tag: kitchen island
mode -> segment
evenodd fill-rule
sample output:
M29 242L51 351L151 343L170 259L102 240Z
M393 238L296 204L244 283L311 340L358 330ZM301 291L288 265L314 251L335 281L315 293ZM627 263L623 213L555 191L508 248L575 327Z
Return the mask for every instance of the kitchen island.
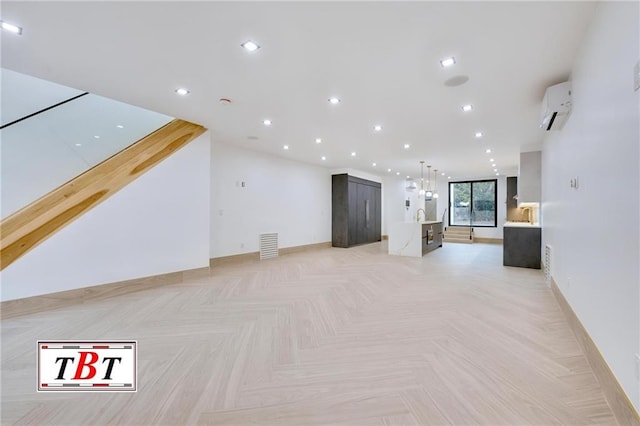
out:
M442 247L442 222L438 221L426 221L422 222L402 222L392 223L389 230L389 234L388 254L393 255L416 257L421 257L425 254L437 248Z

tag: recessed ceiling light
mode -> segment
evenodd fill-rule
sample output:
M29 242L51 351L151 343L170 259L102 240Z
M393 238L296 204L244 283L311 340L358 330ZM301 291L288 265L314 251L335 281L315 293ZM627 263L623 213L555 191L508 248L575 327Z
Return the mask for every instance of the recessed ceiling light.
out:
M455 64L456 63L454 57L447 57L449 58L442 59L440 62L442 67L449 67Z
M284 145L283 148L284 150L288 150L289 148L289 146L288 145Z
M115 126L118 128L121 129L125 128L124 127L124 126L120 124L119 124Z
M250 52L252 52L258 50L260 47L257 43L251 40L249 40L244 43L241 44L242 47L246 50Z
M493 171L496 172L498 171L497 168L494 168Z
M496 167L496 164L494 163L493 162L492 167Z
M272 125L272 121L269 119L265 119L264 121L263 119L263 123L265 126L269 126Z
M474 107L470 104L468 104L463 106L462 105L462 109L464 112L468 112L472 110L473 108Z
M485 150L485 154L486 152L487 154L492 152L492 150L488 148Z
M410 144L404 144L404 149L409 149L410 148Z
M175 88L175 93L181 96L185 96L189 94L190 92L188 89L184 88L177 88L176 90Z
M351 156L354 157L356 156L356 152L351 152Z
M1 23L2 29L3 29L15 34L20 35L22 34L22 28L4 21L0 21Z
M79 147L83 145L81 143L77 143L76 142L75 146Z
M387 171L390 172L392 171L391 168L388 168Z
M445 176L445 175L444 171L442 174L441 172L441 176Z
M500 174L501 173L496 173L496 176L499 176Z
M406 179L410 179L410 176L408 175L407 174Z
M325 161L326 159L325 155L324 157L323 155L321 158L322 161Z
M315 141L318 145L319 144L322 142L322 139L320 138L316 138Z
M492 164L495 160L492 158L488 160L490 161L488 162L492 162Z
M98 135L94 135L95 140L96 139L100 139L100 136Z
M328 98L330 99L328 100L331 104L336 105L340 103L340 99L336 97L330 97L332 98Z
M476 132L475 135L476 138L482 138L483 134L482 132Z
M396 172L396 175L400 175L400 172Z
M372 166L375 167L377 166L377 163L373 162L375 163L372 163Z
M374 131L378 131L378 132L382 130L382 126L380 125L375 125L374 127Z

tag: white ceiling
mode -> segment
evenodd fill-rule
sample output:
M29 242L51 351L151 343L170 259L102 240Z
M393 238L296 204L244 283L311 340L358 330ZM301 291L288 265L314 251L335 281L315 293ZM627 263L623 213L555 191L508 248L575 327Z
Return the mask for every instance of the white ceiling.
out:
M494 174L488 158L494 158L501 173L516 174L520 152L539 147L545 133L538 127L540 103L546 87L568 79L571 67L596 5L590 2L252 2L40 2L3 2L2 19L24 27L22 36L2 33L2 63L4 67L205 125L217 140L331 168L349 167L384 175L387 168L416 177L421 159L455 177L485 177ZM469 76L469 82L457 87L446 87L444 81L459 74ZM250 38L262 47L251 54L239 46ZM458 64L446 69L440 66L439 59L454 55ZM186 97L178 97L173 90L181 85L192 92ZM335 95L343 101L335 107L326 100ZM461 105L472 103L475 111L464 114ZM234 100L229 107L219 104L220 97ZM274 121L270 128L261 123L266 117ZM373 125L382 124L383 132L373 132ZM479 130L485 135L480 141L473 136Z

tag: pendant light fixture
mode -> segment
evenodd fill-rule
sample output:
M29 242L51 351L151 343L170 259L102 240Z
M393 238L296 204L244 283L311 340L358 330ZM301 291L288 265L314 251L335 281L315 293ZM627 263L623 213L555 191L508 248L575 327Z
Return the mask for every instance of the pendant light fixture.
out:
M427 165L428 171L427 181L428 185L427 189L425 193L425 201L431 201L431 200L433 197L433 191L431 190L430 179L430 173L431 165Z
M438 169L434 169L434 189L433 198L439 198L438 192L437 189L437 179Z
M420 186L421 188L419 192L420 195L423 196L425 195L424 184L424 178L423 173L424 161L420 161L421 166L420 179Z

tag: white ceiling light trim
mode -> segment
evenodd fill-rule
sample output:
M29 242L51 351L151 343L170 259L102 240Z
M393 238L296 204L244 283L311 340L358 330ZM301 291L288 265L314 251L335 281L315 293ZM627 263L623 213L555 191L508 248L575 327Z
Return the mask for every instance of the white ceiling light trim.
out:
M181 96L185 96L189 94L190 92L188 89L179 87L181 88L175 88L175 93Z
M0 20L1 25L2 29L15 34L17 35L21 35L23 30L22 28L16 25Z
M455 57L449 57L441 60L440 63L443 68L446 68L452 66L456 63Z
M266 126L270 126L272 125L272 121L269 119L265 119L264 118L263 123Z
M331 105L336 105L340 103L342 101L337 97L332 97L328 99L329 103L333 104Z
M473 106L471 104L467 104L462 106L462 110L465 112L469 112L473 110Z
M249 40L245 42L240 45L246 50L250 52L253 52L259 49L261 47L257 43L251 40Z

